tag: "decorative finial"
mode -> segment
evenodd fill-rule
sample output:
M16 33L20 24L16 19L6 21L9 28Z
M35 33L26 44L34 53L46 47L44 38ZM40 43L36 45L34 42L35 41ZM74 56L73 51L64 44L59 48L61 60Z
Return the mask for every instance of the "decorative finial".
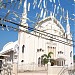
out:
M67 20L67 24L69 24L69 20L68 13L68 9L67 12L67 18L66 16Z

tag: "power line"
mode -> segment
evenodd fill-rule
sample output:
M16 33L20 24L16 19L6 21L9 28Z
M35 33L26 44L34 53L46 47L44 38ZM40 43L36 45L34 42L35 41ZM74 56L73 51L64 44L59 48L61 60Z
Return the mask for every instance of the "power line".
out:
M43 33L50 34L50 35L59 37L65 39L67 38L64 38L57 35L51 34L44 31L39 30L35 28L29 27L30 26L27 27L17 23L11 21L6 19L2 19L2 20L16 25L21 27L26 28L32 31L35 30L33 31L38 31ZM67 39L68 40L72 41L74 40ZM1 19L1 18L0 17L0 19Z
M22 27L26 29L28 29L34 32L32 33L27 31L17 28L10 26L7 27L10 28L14 29L18 31L22 31L35 36L43 38L47 40L51 40L57 42L67 45L72 46L73 46L75 45L71 43L74 42L75 42L74 40L72 40L60 37L60 36L55 35L45 32L39 30L34 28L28 27L30 26L27 27L20 24L15 23L9 20L3 19L5 21L16 25ZM0 24L0 26L5 27L6 29L6 25ZM59 40L62 39L66 41ZM1 18L0 17L0 19L1 19ZM59 39L58 40L58 38L59 38Z
M66 45L69 45L69 46L74 46L74 45L67 42L52 37L49 37L50 36L46 37L47 35L41 34L41 35L44 35L44 36L40 36L40 33L39 32L36 32L36 33L39 33L39 35L36 35L35 33L31 33L27 31L25 31L18 28L15 28L16 27L8 26L9 28L14 29L15 31L22 31L22 32L25 32L29 34L36 36L36 37L40 37L47 40L51 40L52 41L58 42ZM0 24L0 26L5 27L6 28L6 25L3 24ZM46 36L44 37L44 36ZM49 38L48 37L49 37Z

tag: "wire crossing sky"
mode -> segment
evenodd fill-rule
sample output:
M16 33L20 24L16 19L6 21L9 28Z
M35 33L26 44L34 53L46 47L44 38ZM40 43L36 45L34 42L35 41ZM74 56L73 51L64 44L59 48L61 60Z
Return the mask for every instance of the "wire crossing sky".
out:
M73 38L74 41L75 39L74 40L75 36L75 12L74 14L75 10L75 4L74 0L27 0L27 9L26 7L27 11L27 22L30 27L34 27L39 20L40 22L40 20L45 18L46 17L50 16L50 15L54 16L57 20L59 20L61 24L62 24L65 29L66 32L67 17L67 10L68 12L68 17L69 23L71 27L71 31ZM0 35L1 33L0 38L0 48L1 50L3 46L7 43L11 41L16 41L18 37L18 32L14 31L9 29L8 26L13 26L17 28L19 27L17 26L16 26L13 24L3 21L2 19L6 19L14 22L20 24L22 20L21 21L23 11L24 1L25 0L0 0L0 18L2 18L0 21L1 24L5 24L6 25L6 29L5 29L2 27L0 27Z

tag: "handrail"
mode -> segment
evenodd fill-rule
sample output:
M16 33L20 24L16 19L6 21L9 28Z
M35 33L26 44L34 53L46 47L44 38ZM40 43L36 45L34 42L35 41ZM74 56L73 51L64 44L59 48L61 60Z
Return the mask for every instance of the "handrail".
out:
M58 74L59 75L60 75L61 71L62 71L64 67L64 65Z
M68 70L68 67L62 71L60 75L64 74L63 73L63 72L66 73L64 71Z
M59 75L63 74L62 73L65 69L64 68L68 65L64 65L58 74Z

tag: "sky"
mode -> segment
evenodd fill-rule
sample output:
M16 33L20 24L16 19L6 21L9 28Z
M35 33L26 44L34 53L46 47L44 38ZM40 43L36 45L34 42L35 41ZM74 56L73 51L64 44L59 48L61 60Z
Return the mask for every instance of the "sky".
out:
M50 13L53 13L57 15L55 16L60 22L60 18L61 16L63 17L61 20L61 23L65 30L66 30L66 21L67 20L63 19L64 18L66 17L66 15L68 9L69 16L69 20L71 28L71 33L73 34L72 37L73 35L73 40L75 40L75 21L72 19L75 19L75 4L74 0L31 0L27 0L27 18L30 20L27 20L27 22L31 28L32 27L36 24L37 21L49 16L50 16ZM15 22L19 24L21 23L21 21L23 10L23 6L24 0L22 0L22 4L21 1L17 0L2 0L2 2L0 2L0 18L4 19L2 18L4 18L13 22ZM14 29L6 28L3 29L1 26L0 28L0 50L2 50L3 46L9 42L13 41L14 43L18 38L18 31L12 30ZM11 23L5 22L1 20L0 23L6 24L8 28L8 25L9 26L18 27ZM41 16L41 12L43 9L43 16L39 17L40 14ZM29 6L28 6L30 3L30 8L28 9ZM74 49L74 54L75 52L75 47ZM44 6L44 1L45 1L45 5ZM46 15L44 14L46 11ZM39 2L42 1L41 3ZM55 8L56 5L56 10ZM54 11L55 9L55 13ZM8 16L7 14L8 12Z

